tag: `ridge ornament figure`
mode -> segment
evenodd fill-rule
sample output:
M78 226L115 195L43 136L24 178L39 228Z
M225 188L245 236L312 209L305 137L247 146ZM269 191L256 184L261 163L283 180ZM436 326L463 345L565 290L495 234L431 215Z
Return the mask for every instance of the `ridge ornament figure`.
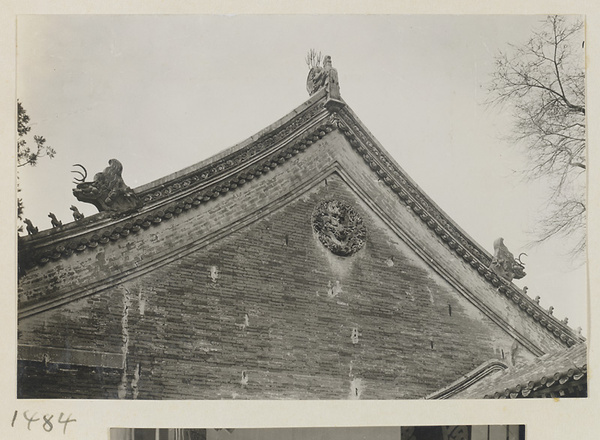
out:
M337 69L332 67L331 57L328 55L325 56L321 66L321 53L311 50L307 56L306 61L310 68L307 80L307 90L310 96L325 88L328 94L328 97L334 99L341 99Z
M73 216L75 221L77 221L81 220L85 217L84 214L80 213L77 207L73 205L71 205L70 210L73 211Z
M501 237L494 241L493 248L494 246L494 255L490 264L490 269L499 276L509 281L523 278L526 274L524 270L524 265L519 259L515 259L513 255L504 244L504 239Z
M51 211L48 216L51 220L52 228L62 227L62 222L56 218L55 213L54 215Z
M142 207L142 202L131 188L125 184L121 176L123 168L122 164L116 159L109 159L109 166L102 171L96 174L92 182L80 182L73 190L73 194L79 201L93 204L100 212L107 211L114 214L118 214L135 211Z
M26 228L28 235L32 235L37 233L39 232L37 227L35 227L31 221L31 220L28 219L26 218L22 221L26 224Z

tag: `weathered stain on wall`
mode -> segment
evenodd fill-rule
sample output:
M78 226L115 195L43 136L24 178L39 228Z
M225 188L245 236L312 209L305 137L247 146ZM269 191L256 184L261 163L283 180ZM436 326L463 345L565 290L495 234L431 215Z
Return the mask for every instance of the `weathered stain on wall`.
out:
M129 312L132 304L130 291L125 287L123 287L123 313L121 318L122 334L122 346L121 350L123 354L123 370L121 382L118 389L118 397L123 400L127 395L127 369L128 365L127 361L129 352L130 337L129 328Z

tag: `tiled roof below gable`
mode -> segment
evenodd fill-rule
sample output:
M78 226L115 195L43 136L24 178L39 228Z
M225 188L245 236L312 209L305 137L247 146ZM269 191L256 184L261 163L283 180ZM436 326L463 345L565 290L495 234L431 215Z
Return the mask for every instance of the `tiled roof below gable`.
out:
M451 398L504 398L549 397L587 397L587 347L583 342L567 349L542 356L529 363L508 369L500 373L485 377L465 390L455 394Z

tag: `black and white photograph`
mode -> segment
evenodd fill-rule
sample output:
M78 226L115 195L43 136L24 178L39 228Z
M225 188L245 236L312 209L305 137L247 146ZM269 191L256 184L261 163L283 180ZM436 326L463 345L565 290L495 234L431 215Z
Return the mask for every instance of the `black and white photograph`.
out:
M17 399L219 400L394 400L579 398L588 396L587 363L588 318L586 160L586 16L582 15L55 15L18 15L16 66L18 248ZM522 430L449 430L442 426L435 430L389 431L395 439L522 440ZM195 439L194 434L169 430L138 434L138 430L111 431L111 439ZM204 431L202 440L241 440L245 431Z
M461 426L427 426L403 427L401 431L401 440L525 440L525 435L526 429L525 425L463 425Z
M286 428L230 429L157 428L111 428L110 433L110 440L368 440L520 440L525 440L525 425L464 425L462 426L436 426L398 427L347 427L325 428Z

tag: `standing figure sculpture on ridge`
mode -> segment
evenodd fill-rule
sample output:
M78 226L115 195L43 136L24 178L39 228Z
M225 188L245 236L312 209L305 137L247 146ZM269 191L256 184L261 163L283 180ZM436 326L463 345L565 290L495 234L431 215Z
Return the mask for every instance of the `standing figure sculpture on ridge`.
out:
M306 58L306 62L310 69L307 79L307 90L310 97L325 87L329 98L337 99L341 99L339 88L338 74L336 69L332 67L331 57L328 55L325 56L321 65L322 56L320 52L318 53L313 49L311 49Z

